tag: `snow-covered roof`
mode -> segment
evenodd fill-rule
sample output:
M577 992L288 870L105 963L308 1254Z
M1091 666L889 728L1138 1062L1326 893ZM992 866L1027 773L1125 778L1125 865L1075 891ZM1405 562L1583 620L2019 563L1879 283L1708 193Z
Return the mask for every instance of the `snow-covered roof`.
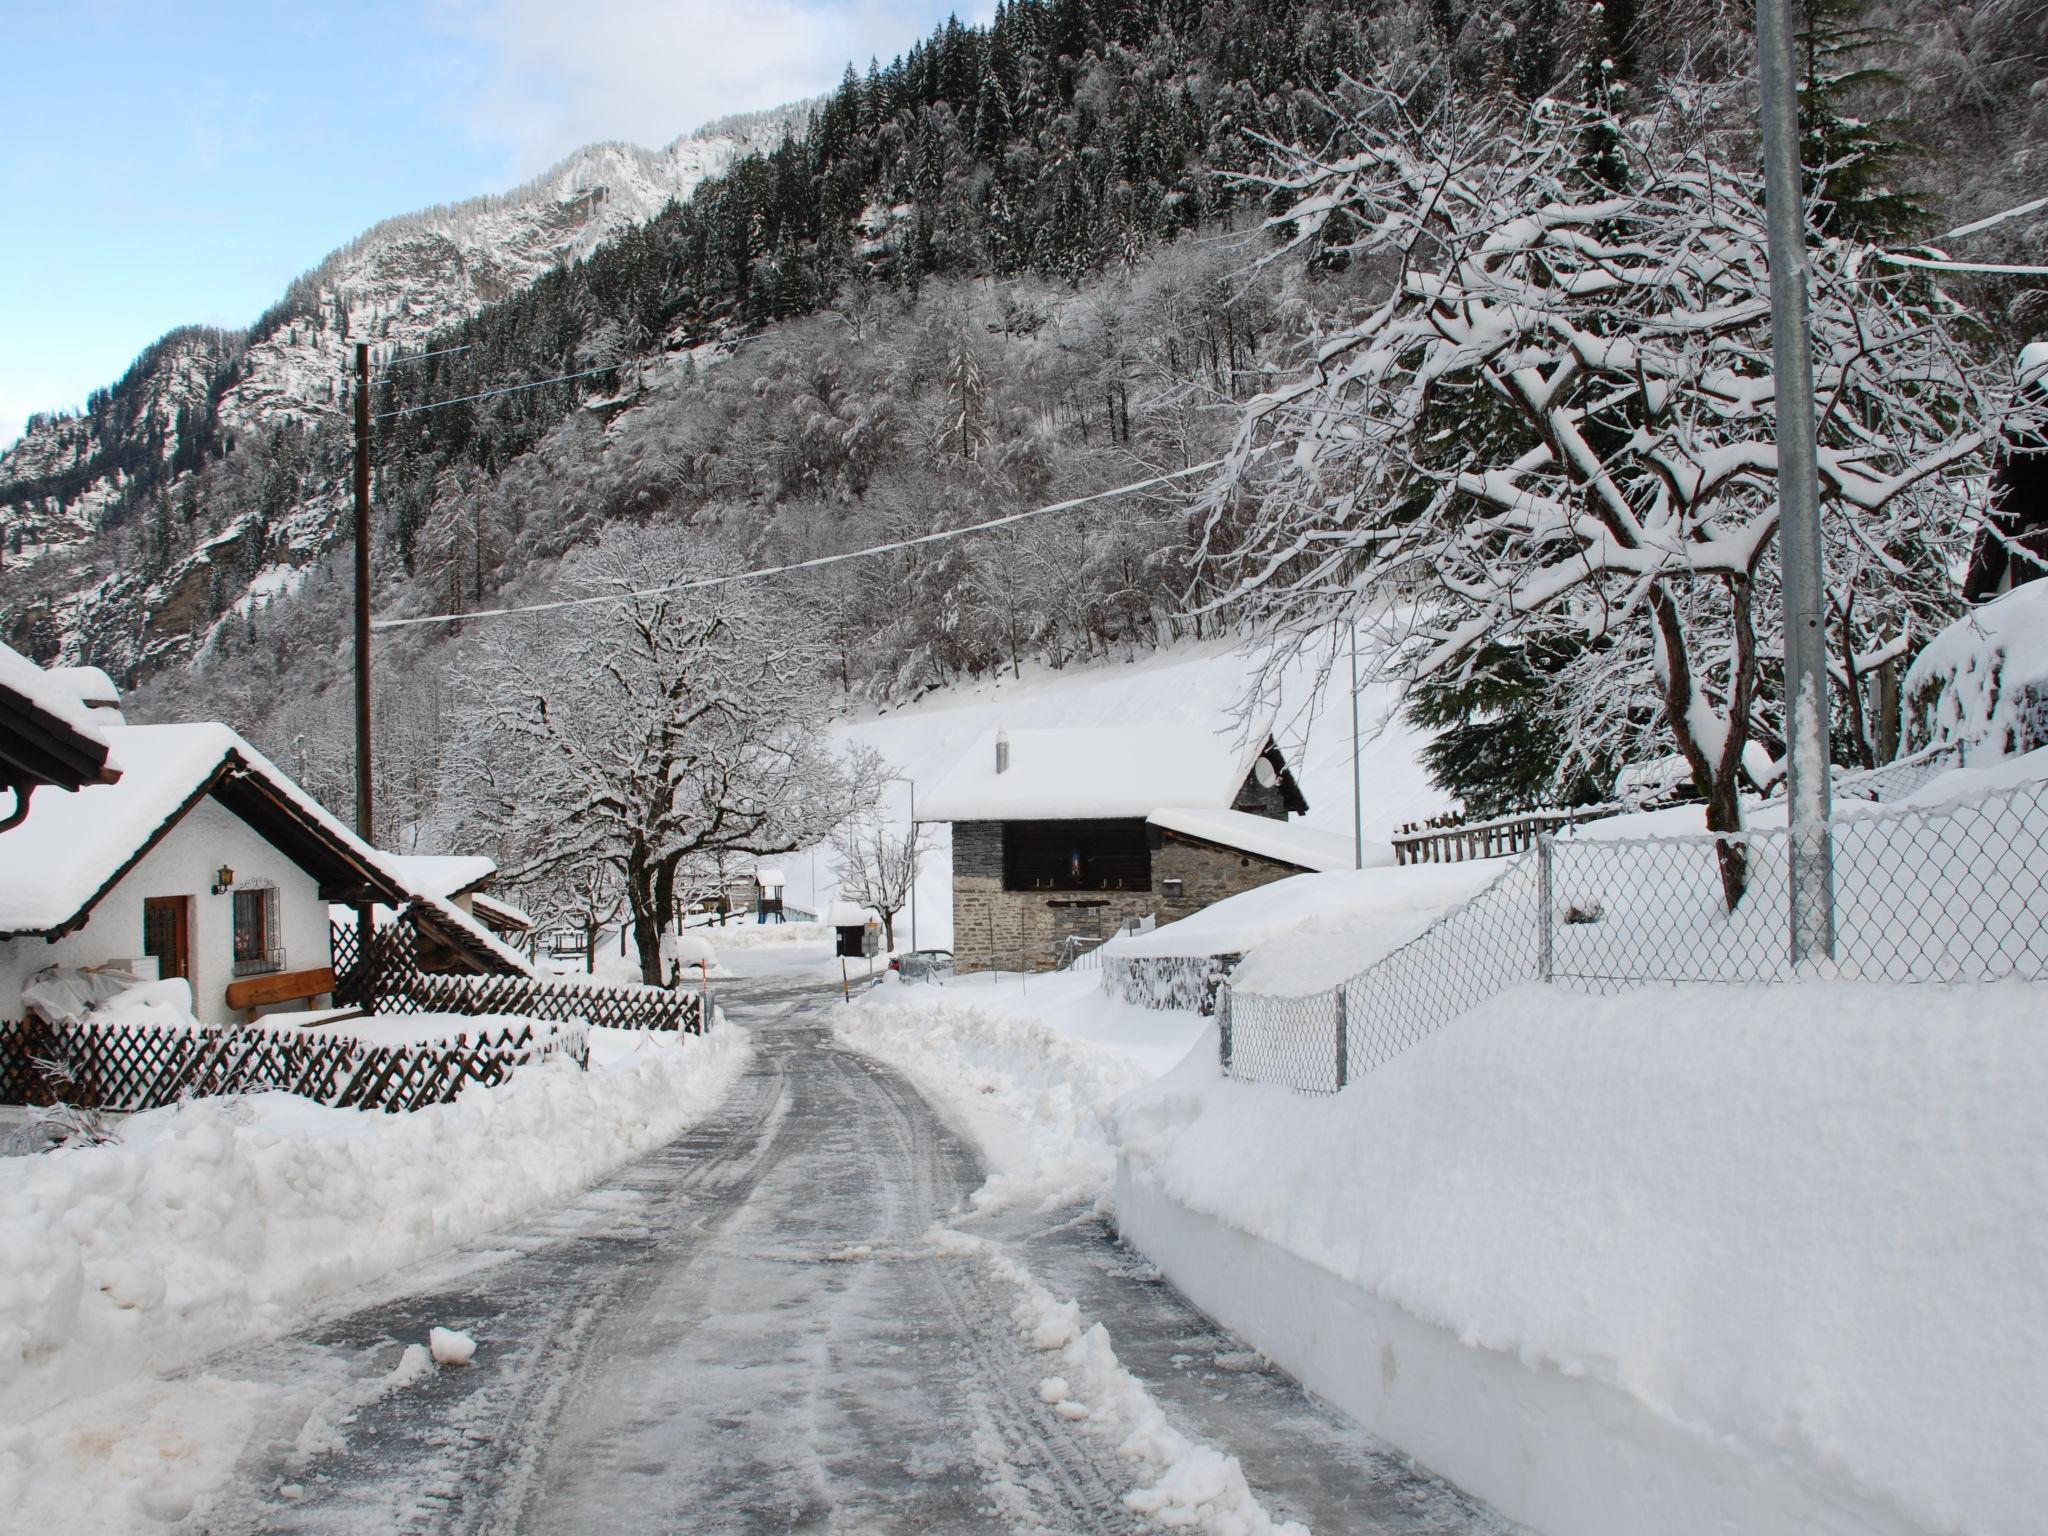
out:
M42 785L70 791L87 784L108 782L119 776L119 764L113 760L102 728L110 722L104 711L98 720L73 688L8 647L0 643L0 784L25 797ZM8 814L20 810L20 799Z
M109 887L204 796L215 794L272 842L296 840L323 859L366 877L381 899L413 903L435 928L520 975L531 973L527 960L446 899L413 886L389 856L367 845L248 742L225 724L203 723L104 727L101 733L125 767L119 782L35 797L24 820L0 842L0 936L62 933L83 921Z
M864 927L871 921L880 921L872 910L849 902L835 901L831 907L828 919L829 924L836 927Z
M1229 808L1270 740L1264 730L1245 735L1185 723L1099 727L985 731L932 791L918 799L919 821L1040 820L1146 817L1161 807L1222 810ZM998 772L998 736L1007 744L1007 767Z
M402 875L412 890L448 899L472 891L496 875L497 866L491 858L478 855L445 855L395 854L383 852L384 861Z
M74 792L38 794L21 824L0 837L0 934L49 931L69 924L119 872L201 796L241 739L223 724L106 727L102 735L115 745L124 770L118 783L88 785Z
M1164 830L1316 872L1351 870L1356 862L1353 840L1340 834L1233 809L1193 809L1170 808L1153 811L1147 821Z
M96 665L44 669L53 683L75 696L91 713L91 718L101 723L121 724L122 694L108 673ZM108 712L112 712L113 718L109 721Z
M472 897L472 909L476 916L496 925L526 930L534 927L534 920L530 914L518 907L478 891Z
M754 878L756 885L763 890L778 889L786 886L787 881L782 869L775 867L764 867L756 870Z
M74 729L90 736L95 735L98 725L77 689L61 681L61 674L47 671L6 645L0 643L0 684L19 694L40 710Z

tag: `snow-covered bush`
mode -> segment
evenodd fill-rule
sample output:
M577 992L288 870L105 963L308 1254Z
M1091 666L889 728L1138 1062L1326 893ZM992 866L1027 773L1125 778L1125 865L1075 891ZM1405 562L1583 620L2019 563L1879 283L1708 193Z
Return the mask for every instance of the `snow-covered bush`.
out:
M1975 756L2018 756L2048 744L2048 580L2022 586L1967 614L1936 636L1918 656L1903 685L1907 714L1907 746L1913 750L1955 742Z

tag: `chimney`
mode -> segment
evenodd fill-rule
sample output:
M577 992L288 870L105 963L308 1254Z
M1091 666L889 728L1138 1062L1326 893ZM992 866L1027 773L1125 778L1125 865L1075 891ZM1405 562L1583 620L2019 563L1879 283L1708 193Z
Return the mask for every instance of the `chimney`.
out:
M996 737L995 750L996 773L1001 774L1007 771L1010 757L1009 742L1006 732L999 730Z

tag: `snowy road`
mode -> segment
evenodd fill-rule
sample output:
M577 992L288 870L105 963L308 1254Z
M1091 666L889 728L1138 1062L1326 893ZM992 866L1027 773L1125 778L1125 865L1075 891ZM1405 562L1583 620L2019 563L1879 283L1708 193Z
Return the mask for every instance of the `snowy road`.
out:
M1237 1455L1267 1510L1324 1531L1466 1532L1501 1528L1442 1485L1409 1472L1205 1323L1086 1218L960 1218L982 1175L976 1156L901 1076L831 1042L818 983L766 979L726 990L726 1010L756 1033L757 1060L717 1116L564 1209L415 1277L410 1294L210 1364L213 1374L263 1383L279 1407L257 1429L234 1482L189 1528L212 1533L1133 1531L1142 1528L1123 1503L1134 1477L1112 1437L1062 1417L1038 1395L1046 1364L1010 1316L1015 1300L985 1265L941 1256L926 1239L936 1221L991 1239L1108 1332L1179 1429ZM422 1372L401 1353L436 1325L470 1329L482 1346L470 1369Z

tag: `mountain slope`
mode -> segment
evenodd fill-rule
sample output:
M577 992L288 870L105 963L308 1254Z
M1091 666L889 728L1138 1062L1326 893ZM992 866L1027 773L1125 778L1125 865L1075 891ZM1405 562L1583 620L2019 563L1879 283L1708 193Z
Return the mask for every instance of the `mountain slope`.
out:
M190 327L173 332L144 352L119 383L93 394L84 413L33 416L21 440L0 457L0 521L12 560L31 559L134 516L134 502L227 450L238 435L339 418L344 399L345 342L372 340L380 360L528 286L544 272L582 258L619 233L652 218L753 145L779 137L795 108L724 121L654 151L617 143L592 144L513 191L385 220L314 267L244 333Z

